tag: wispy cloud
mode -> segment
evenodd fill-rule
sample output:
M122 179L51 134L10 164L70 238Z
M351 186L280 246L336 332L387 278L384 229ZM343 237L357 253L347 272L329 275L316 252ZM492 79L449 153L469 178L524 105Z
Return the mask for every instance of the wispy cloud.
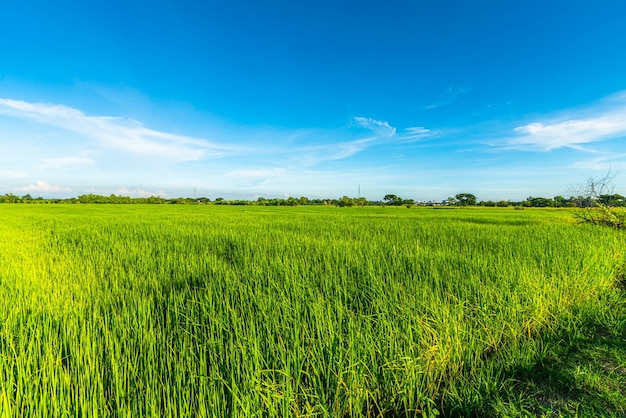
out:
M396 132L396 128L391 126L388 122L365 117L354 117L353 119L357 126L367 129L373 132L379 136L388 138L394 136Z
M616 114L581 120L571 120L550 124L546 124L538 122L522 126L515 128L515 132L521 136L510 141L511 144L528 145L543 149L547 151L558 148L565 147L572 147L593 142L614 138L626 135L626 115Z
M299 170L311 168L326 162L342 160L347 159L363 151L375 142L375 138L366 138L364 139L332 143L328 143L317 145L310 145L294 146L284 150L277 151L267 156L273 165L278 165L286 168L290 170ZM244 173L253 173L257 170L238 170L230 173L235 173L239 177L244 177ZM278 169L274 168L266 169L266 174L274 174L278 173Z
M389 122L363 117L354 117L353 120L355 124L359 127L367 129L373 133L373 137L367 139L369 140L394 138L406 142L413 142L421 140L427 137L435 136L437 133L422 126L408 127L399 132L396 127L391 126ZM354 141L357 145L369 142L362 140L360 141Z
M390 155L399 144L421 140L437 133L420 126L398 129L389 121L363 116L352 118L346 125L332 129L301 128L294 129L266 126L233 126L217 123L213 126L196 125L192 128L216 133L211 137L223 138L224 142L214 143L201 138L177 135L147 128L139 122L130 119L87 114L78 109L62 105L35 103L0 98L0 116L9 116L27 122L16 126L27 128L11 144L9 156L5 156L0 175L11 190L49 194L89 193L140 196L185 194L197 186L209 190L250 190L275 193L306 188L321 193L327 189L342 194L346 182L357 184L364 181L364 175L354 175L363 165L371 166L378 182L383 176L385 155ZM212 157L224 157L209 164L205 160ZM168 167L169 163L185 162L189 163ZM41 181L28 184L39 177L51 182ZM28 173L18 177L22 166ZM45 136L39 135L42 125L46 132Z
M35 183L36 184L32 184L22 187L18 188L18 190L28 192L71 192L72 190L71 188L58 185L51 185L44 181L40 180Z
M388 122L367 117L353 117L348 129L358 128L359 131L363 130L367 132L356 139L339 141L313 146L295 147L290 150L290 154L300 167L311 167L323 162L347 159L365 151L370 148L386 144L392 144L416 142L428 137L434 137L440 133L420 126L406 128L399 132L397 128L393 126Z
M594 151L582 146L582 145L626 136L626 102L623 95L617 95L593 107L579 111L582 115L578 117L563 118L553 121L540 121L517 127L513 131L518 135L508 141L509 145L516 146L522 148L549 151L564 147L573 148L585 151Z
M434 109L446 106L451 104L457 101L459 97L466 93L467 93L468 89L462 86L455 82L452 82L446 89L446 90L439 94L435 101L424 107L424 110Z
M350 158L374 146L387 142L392 138L396 137L396 129L387 122L366 117L354 117L344 131L335 131L322 134L313 131L312 135L320 134L321 137L327 136L338 140L326 141L317 145L311 145L316 140L310 137L302 138L307 142L300 145L294 144L283 150L274 150L274 153L283 155L283 159L280 165L286 165L292 169L309 168L325 162L342 160ZM355 139L345 140L347 136Z
M56 104L32 103L8 99L0 99L0 114L22 119L27 119L43 124L57 127L100 142L102 146L123 150L136 155L158 157L174 162L197 160L204 158L221 156L229 151L229 147L213 143L203 139L173 134L150 129L143 126L140 122L124 118L104 116L90 116L77 109Z
M377 137L372 137L351 141L341 142L328 147L323 147L322 151L324 152L325 158L327 160L335 161L351 157L356 154L363 151L371 145L375 144Z
M434 136L436 133L430 130L423 127L409 127L404 130L399 136L406 142L414 142L419 141L425 138Z

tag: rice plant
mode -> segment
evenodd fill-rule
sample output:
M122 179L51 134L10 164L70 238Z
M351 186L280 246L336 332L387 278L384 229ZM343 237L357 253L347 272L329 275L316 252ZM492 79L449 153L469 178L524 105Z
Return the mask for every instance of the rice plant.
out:
M492 401L508 387L515 370L533 367L556 350L563 331L574 333L581 317L608 315L612 307L607 301L618 289L618 270L624 259L624 235L617 231L576 224L566 210L467 209L457 210L386 208L72 205L68 206L0 205L0 408L3 416L231 417L270 416L421 416L467 414L490 411Z

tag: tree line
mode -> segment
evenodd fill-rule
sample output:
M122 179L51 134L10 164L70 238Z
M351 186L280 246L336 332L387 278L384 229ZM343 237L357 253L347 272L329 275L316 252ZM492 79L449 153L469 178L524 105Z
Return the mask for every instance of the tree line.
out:
M206 197L193 198L187 197L165 198L157 196L143 197L134 197L112 194L108 196L93 194L86 194L75 197L62 199L58 198L52 199L39 197L34 198L29 194L19 196L9 193L0 196L0 203L24 203L93 204L199 204L232 205L281 206L322 205L332 205L342 207L365 206L462 206L509 207L507 206L525 207L586 208L601 205L612 207L626 207L626 198L620 194L610 193L581 196L556 196L551 198L539 197L529 197L522 201L500 200L479 201L475 195L470 193L461 193L441 201L416 201L412 199L406 199L394 194L387 194L380 201L369 200L364 197L354 197L344 196L340 198L312 199L305 197L270 198L260 197L255 200L230 200L219 197L213 200Z

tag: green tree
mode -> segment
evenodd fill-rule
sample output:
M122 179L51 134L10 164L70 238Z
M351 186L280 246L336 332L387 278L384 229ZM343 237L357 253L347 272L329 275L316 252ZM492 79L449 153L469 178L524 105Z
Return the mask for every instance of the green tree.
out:
M403 199L400 197L394 194L388 194L384 196L383 200L388 204L396 206L402 205Z
M563 207L566 205L567 201L568 200L564 197L560 195L553 197L554 207Z
M542 197L530 197L526 200L529 202L529 206L534 207L553 207L555 202L551 199L546 198Z
M455 196L457 203L457 205L462 206L475 206L477 203L477 199L475 195L468 193L460 193Z
M337 205L340 207L350 207L354 205L354 200L351 198L347 196L343 196L340 200L339 198Z
M625 206L625 200L624 196L617 194L603 194L598 196L597 201L598 202L608 206L616 207Z
M1 197L0 198L0 203L18 203L20 199L18 196L14 195L11 193L7 194L6 194Z

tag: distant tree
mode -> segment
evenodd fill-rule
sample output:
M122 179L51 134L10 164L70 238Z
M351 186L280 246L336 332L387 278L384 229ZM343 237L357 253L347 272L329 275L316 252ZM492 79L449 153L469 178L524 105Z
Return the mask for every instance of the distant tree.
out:
M344 196L338 200L337 205L340 207L349 207L354 206L354 200L351 198L347 196Z
M500 207L507 207L509 206L509 202L502 200L498 202L497 201L497 206Z
M101 204L106 203L111 203L110 197L92 194L90 192L90 194L78 196L78 202L81 203Z
M412 199L404 199L402 202L402 204L409 208L413 207L415 205L415 201Z
M400 197L394 194L386 194L383 199L386 203L391 205L398 206L402 205L402 203L403 199Z
M603 194L598 196L597 200L598 202L608 206L619 207L625 206L625 200L624 196L617 194Z
M477 203L477 199L475 195L468 193L460 193L455 196L455 197L457 201L457 205L462 206L475 206Z
M529 197L527 200L529 204L528 206L533 207L553 207L555 202L551 199L542 197Z
M566 198L560 195L559 195L557 196L556 196L552 199L554 203L554 207L565 207L567 200Z
M146 203L153 204L164 204L167 202L166 199L163 198L159 196L151 196L147 199Z
M182 197L177 197L179 198L175 198L169 199L168 203L171 204L186 204L190 203L190 199L189 199Z
M0 203L18 203L20 199L19 197L12 194L11 192L0 197Z

